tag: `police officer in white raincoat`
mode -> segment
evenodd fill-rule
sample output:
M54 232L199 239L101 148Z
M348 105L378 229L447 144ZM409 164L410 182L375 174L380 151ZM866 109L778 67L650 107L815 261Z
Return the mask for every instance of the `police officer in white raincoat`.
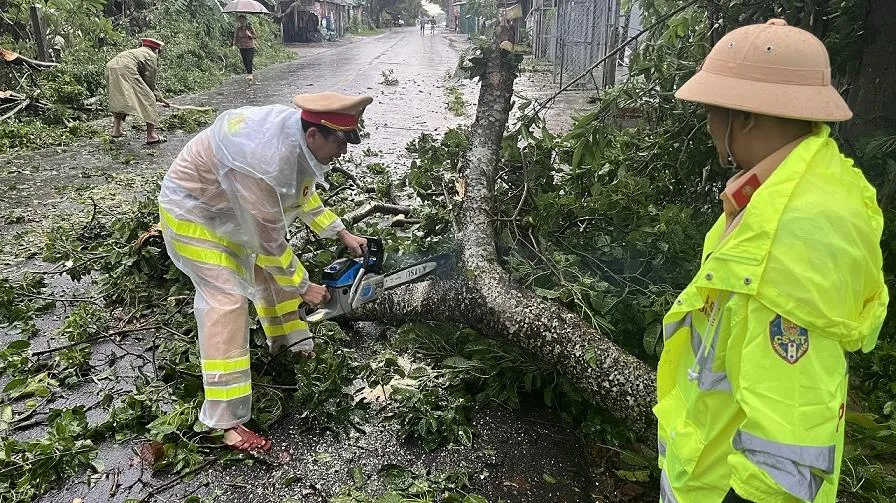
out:
M159 198L161 224L167 250L177 267L189 275L196 289L194 311L197 322L205 398L199 417L205 425L226 430L223 442L238 450L270 449L271 442L243 426L251 414L251 377L249 355L248 300L253 302L272 350L310 351L314 346L306 322L300 314L299 304L320 305L329 298L326 288L310 282L306 271L285 239L286 229L297 216L321 237L338 238L353 254L360 255L367 241L348 232L338 216L324 206L314 186L323 181L330 162L346 152L347 143L359 144L358 121L365 107L373 101L370 97L322 93L295 96L295 108L279 105L240 108L223 113L184 147L164 177Z

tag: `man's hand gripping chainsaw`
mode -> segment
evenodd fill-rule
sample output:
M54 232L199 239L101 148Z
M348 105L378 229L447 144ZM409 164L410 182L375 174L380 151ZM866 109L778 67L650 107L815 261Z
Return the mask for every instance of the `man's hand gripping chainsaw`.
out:
M404 285L428 279L449 269L453 259L450 254L436 255L388 274L384 274L382 268L384 258L383 245L380 238L367 237L367 245L363 248L364 254L362 258L351 258L343 257L345 250L340 250L338 259L324 269L320 283L328 289L331 298L326 304L315 310L306 312L305 317L308 322L318 322L350 312L360 306L377 299L386 291Z

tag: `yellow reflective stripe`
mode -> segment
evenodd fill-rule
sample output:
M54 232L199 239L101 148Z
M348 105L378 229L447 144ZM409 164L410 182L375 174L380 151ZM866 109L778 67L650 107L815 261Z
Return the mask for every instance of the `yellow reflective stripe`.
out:
M271 317L280 316L297 310L303 299L297 298L280 303L275 306L263 306L256 304L256 311L260 317Z
M282 286L289 287L294 287L299 285L303 280L305 276L306 272L303 266L302 267L300 263L292 276L280 275L272 274L273 277L278 284Z
M308 330L308 324L303 320L296 320L280 325L269 325L262 323L264 328L265 334L269 337L274 337L286 335L301 330Z
M250 357L248 355L242 357L230 359L205 359L201 360L202 373L227 373L248 370L250 367Z
M339 218L336 214L331 211L327 209L322 214L318 216L313 219L311 225L312 231L318 234L322 233L325 230L335 221Z
M251 394L251 382L244 383L220 387L206 385L204 390L205 398L209 400L230 400L243 397Z
M275 267L286 268L291 264L294 254L291 248L287 246L286 250L278 257L266 255L258 255L256 259L256 264L262 267Z
M323 205L323 204L318 194L315 191L301 207L302 212L309 213L317 209Z
M237 251L241 250L243 247L237 243L222 237L213 232L203 225L185 220L178 219L164 209L160 207L159 211L161 218L166 225L176 234L188 237L200 239L217 243Z
M244 269L233 257L223 252L177 241L171 240L172 245L177 253L186 258L202 263L224 267L232 270L238 274L244 275Z

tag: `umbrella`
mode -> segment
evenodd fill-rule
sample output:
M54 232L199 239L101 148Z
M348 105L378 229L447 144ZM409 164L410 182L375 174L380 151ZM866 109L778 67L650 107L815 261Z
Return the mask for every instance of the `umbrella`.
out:
M228 13L239 13L256 14L254 13L270 14L270 12L260 3L254 0L232 0L223 8L223 12Z

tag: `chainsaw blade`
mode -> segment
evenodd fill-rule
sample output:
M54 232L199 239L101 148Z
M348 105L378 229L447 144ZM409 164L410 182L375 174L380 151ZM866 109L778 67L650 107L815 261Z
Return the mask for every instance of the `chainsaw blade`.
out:
M384 277L384 290L389 290L404 285L424 280L448 270L453 258L452 254L440 254L428 258L422 261L390 273Z

